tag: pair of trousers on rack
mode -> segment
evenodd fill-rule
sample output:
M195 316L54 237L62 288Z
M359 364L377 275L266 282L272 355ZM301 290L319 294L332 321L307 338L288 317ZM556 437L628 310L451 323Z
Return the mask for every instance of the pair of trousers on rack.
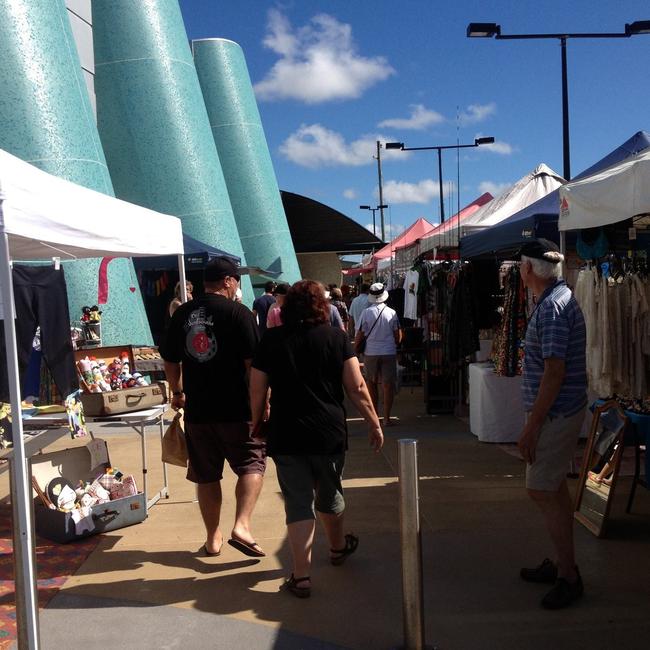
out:
M41 348L44 360L60 393L65 397L79 388L70 331L70 323L65 278L63 269L56 269L52 266L24 266L14 265L12 272L16 316L15 320L21 388L24 386L25 375L32 350L34 337L37 327L41 327ZM9 391L7 365L7 355L4 326L0 333L0 401L9 402Z

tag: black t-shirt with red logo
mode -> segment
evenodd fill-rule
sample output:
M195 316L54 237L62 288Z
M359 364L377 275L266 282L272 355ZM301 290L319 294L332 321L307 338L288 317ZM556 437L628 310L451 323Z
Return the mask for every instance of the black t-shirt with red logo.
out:
M250 417L245 361L252 359L258 342L259 335L254 316L248 308L221 295L206 294L180 306L173 315L163 343L160 347L161 356L167 361L182 364L183 384L185 395L185 421L196 423L249 421Z

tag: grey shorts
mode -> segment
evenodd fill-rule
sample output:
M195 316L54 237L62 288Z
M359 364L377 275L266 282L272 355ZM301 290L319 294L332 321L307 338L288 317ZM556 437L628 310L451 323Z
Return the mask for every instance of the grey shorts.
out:
M284 499L286 519L287 524L316 518L314 510L327 514L339 514L344 511L345 505L341 480L345 457L344 453L331 455L274 455L273 459L276 465L278 479Z
M364 355L364 371L366 379L374 383L391 383L395 384L397 379L397 355Z
M548 416L544 422L538 436L538 440L535 455L535 462L526 466L526 488L534 490L554 492L558 491L567 474L576 449L586 410L582 409L577 413L570 416Z

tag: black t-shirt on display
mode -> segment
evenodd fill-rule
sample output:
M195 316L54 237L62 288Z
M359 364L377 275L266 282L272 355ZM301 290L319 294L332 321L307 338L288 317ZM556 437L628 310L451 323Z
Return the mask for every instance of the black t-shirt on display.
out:
M268 374L271 390L271 413L268 425L267 448L269 455L287 454L296 455L342 453L347 447L346 413L343 405L344 393L342 383L344 361L354 356L348 336L340 328L332 328L329 324L293 329L282 326L267 330L262 337L253 361L253 367Z
M276 301L272 295L264 294L256 299L253 304L253 310L257 313L258 317L260 331L263 332L266 330L266 322L269 309Z
M167 361L182 364L183 384L185 395L185 419L191 423L249 421L250 415L245 360L252 359L259 339L258 331L253 314L244 306L221 295L207 294L180 306L174 313L160 349L161 356Z

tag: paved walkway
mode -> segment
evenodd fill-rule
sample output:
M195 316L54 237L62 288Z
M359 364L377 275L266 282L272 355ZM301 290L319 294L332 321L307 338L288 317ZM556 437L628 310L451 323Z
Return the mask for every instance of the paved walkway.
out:
M89 558L40 615L43 648L100 649L108 647L161 650L169 648L267 649L393 648L402 643L400 559L396 467L398 437L418 438L427 642L445 649L647 648L650 630L650 492L639 489L633 515L622 514L628 485L623 483L615 503L609 538L600 541L578 525L575 534L587 594L579 606L560 612L546 612L537 605L544 589L518 580L518 567L539 560L550 553L539 519L522 490L523 463L494 445L481 444L457 418L425 416L419 391L403 390L397 401L395 413L399 418L380 454L369 452L361 422L353 420L346 472L347 528L360 535L360 549L342 568L327 563L327 547L322 534L318 534L314 555L312 599L301 601L277 590L290 566L281 499L272 462L255 516L253 531L269 556L260 561L247 558L225 544L221 558L203 558L196 553L205 540L192 485L184 480L181 468L170 468L171 497L156 504L144 523L107 534ZM112 462L123 471L138 475L139 440L126 428L94 426L94 434L108 439ZM153 488L162 482L157 440L153 430L148 438L151 459L148 477ZM226 536L233 519L232 473L224 479L225 506L222 519Z

